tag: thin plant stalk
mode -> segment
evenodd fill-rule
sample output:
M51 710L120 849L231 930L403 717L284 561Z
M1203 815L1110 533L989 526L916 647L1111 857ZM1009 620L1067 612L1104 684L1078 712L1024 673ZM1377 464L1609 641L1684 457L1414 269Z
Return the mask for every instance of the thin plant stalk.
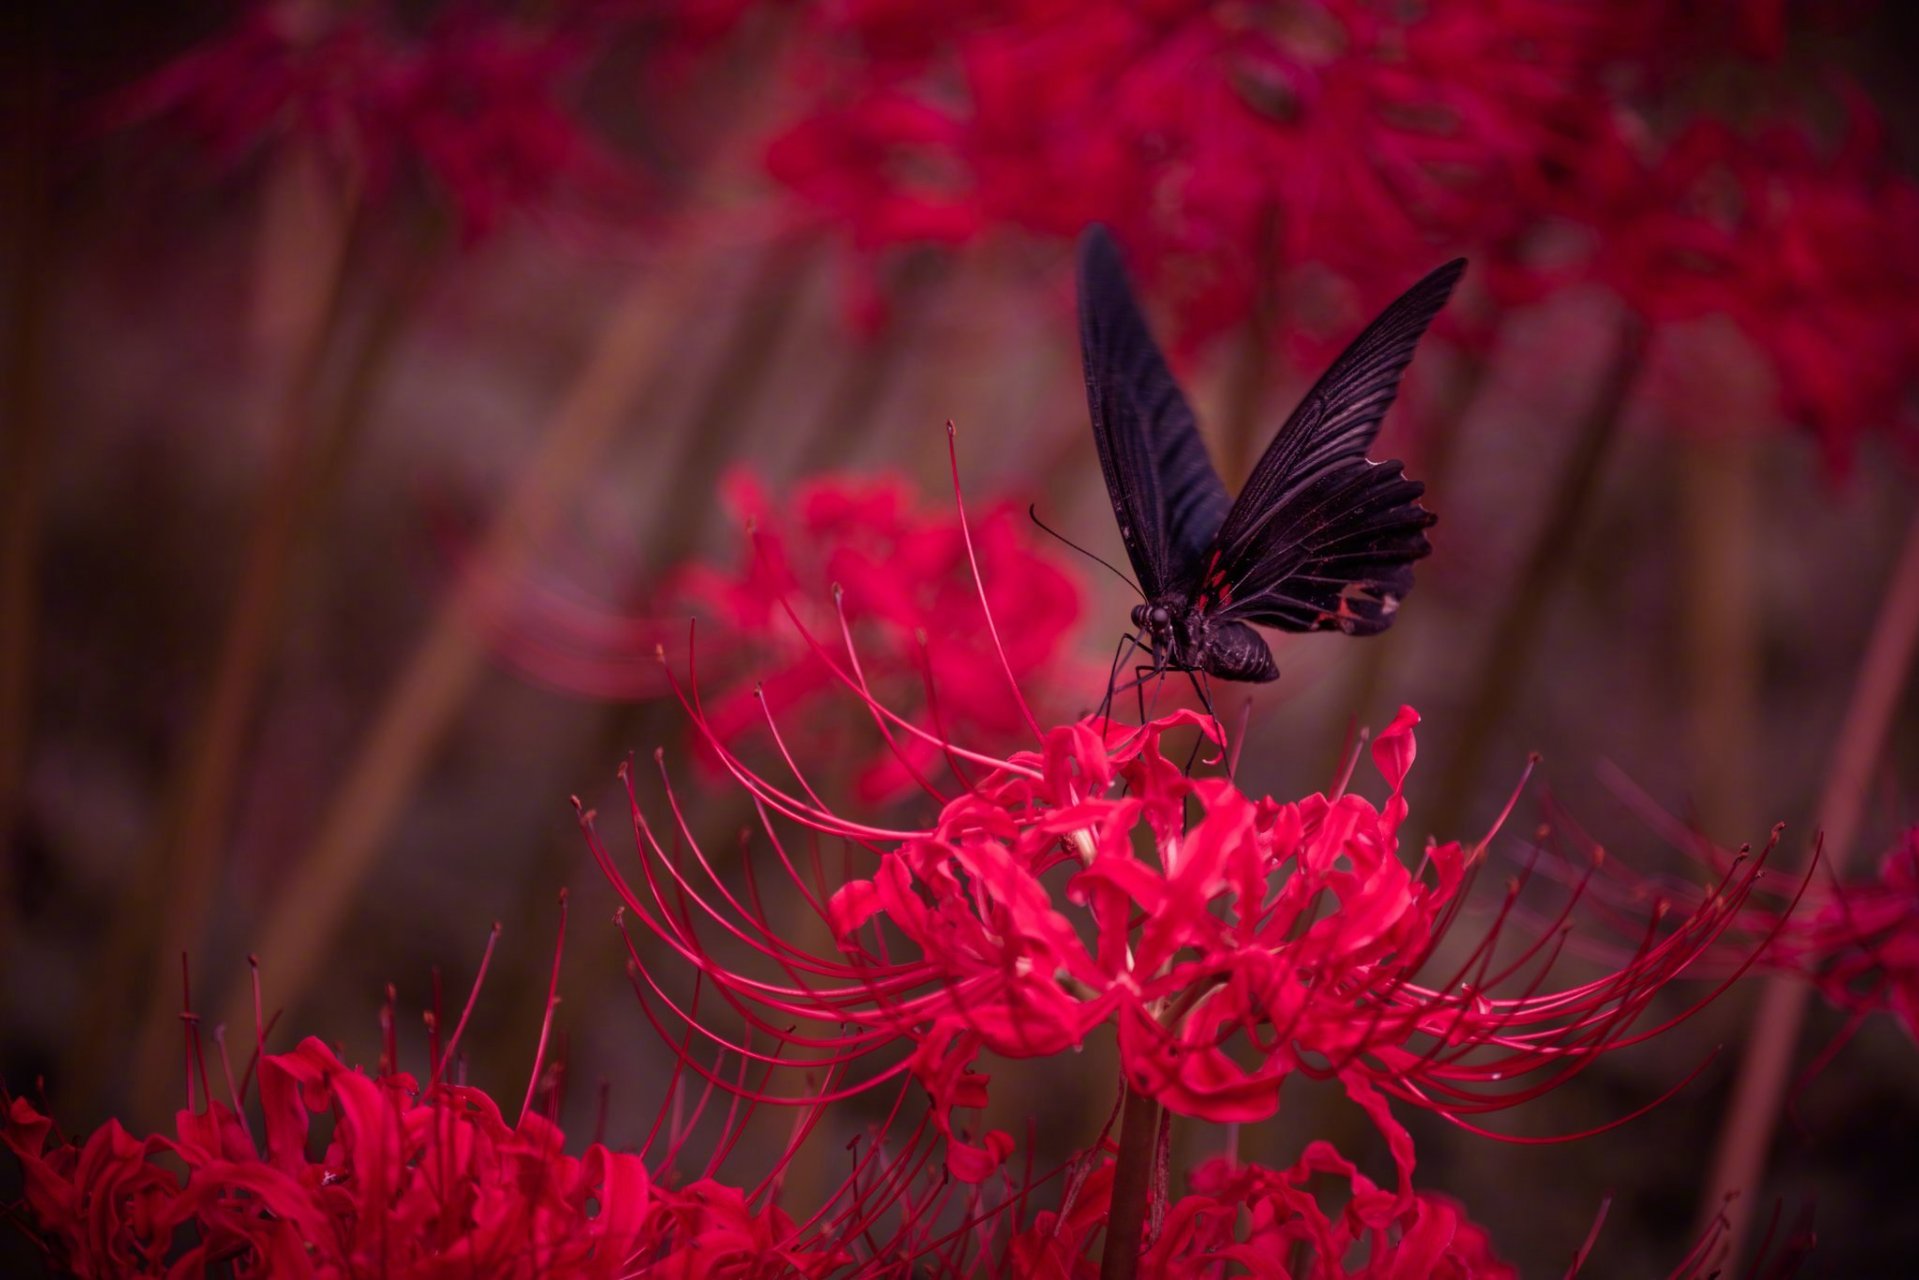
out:
M1266 430L1264 419L1271 378L1271 364L1280 324L1276 223L1269 218L1261 233L1255 252L1258 265L1258 279L1249 313L1240 334L1241 341L1229 373L1227 385L1222 474L1230 489L1236 492L1244 483L1260 455Z
M622 298L580 375L541 438L541 443L459 582L448 591L372 722L309 845L302 851L256 929L257 954L283 1008L296 1007L313 980L408 799L486 663L486 646L470 620L484 612L491 591L525 576L537 545L557 524L579 484L615 438L644 387L657 375L654 364L673 326L703 297L707 283L694 272L676 269L640 281ZM245 1015L251 997L236 990L223 1007L230 1023Z
M378 388L384 384L417 300L432 278L439 255L423 242L405 256L405 264L369 310L336 398L327 408L311 410L320 419L295 456L283 455L278 465L297 467L297 480L277 474L270 497L284 500L287 510L263 515L263 537L249 552L241 593L223 651L208 728L193 766L162 903L162 932L154 962L203 947L209 918L226 866L230 829L260 694L302 566L310 563L314 530L334 507L348 464L369 424ZM177 1000L157 989L151 993L134 1052L137 1088L159 1100L164 1073L150 1068L163 1061L178 1026ZM416 239L430 241L438 237L430 230Z
M146 982L147 976L171 971L166 959L198 948L220 871L242 764L289 597L301 528L325 502L324 473L313 462L326 449L325 436L344 429L339 418L320 411L314 403L324 368L341 326L350 243L354 237L354 201L334 188L337 202L315 221L329 229L307 248L328 266L309 277L318 294L290 308L307 317L277 390L271 458L245 540L241 568L218 643L210 687L167 793L157 838L141 858L105 937L76 1039L77 1054L61 1077L80 1099L89 1099L100 1084L100 1072L118 1056L105 1051L108 1038L118 1036L116 1003L128 992L145 992L149 1001L135 1061L151 1057L149 1079L169 1080L179 998L167 982Z
M1753 746L1759 739L1759 582L1753 536L1761 521L1757 451L1751 437L1741 434L1717 438L1688 440L1680 447L1681 509L1687 560L1682 605L1687 642L1693 772L1698 816L1702 828L1721 843L1734 846L1753 838L1758 790Z
M51 91L37 47L31 50L29 66L15 66L7 115L20 125L7 170L13 249L10 340L5 353L8 409L0 437L0 930L11 938L16 906L13 879L15 837L22 814L32 716L39 595L38 576L46 457L50 440L45 353L50 278L47 138Z
M1919 648L1919 515L1914 515L1868 643L1830 761L1815 820L1819 825L1818 846L1833 877L1844 876L1858 839L1868 791ZM1732 1223L1727 1239L1739 1245L1753 1219L1811 988L1797 977L1774 977L1765 982L1732 1097L1724 1115L1712 1169L1700 1203L1700 1218L1707 1223L1723 1211Z
M672 557L699 543L717 508L712 496L728 453L715 442L738 444L740 422L754 406L754 394L765 387L764 369L791 321L797 301L799 260L791 244L772 247L746 294L732 310L733 323L687 421L672 428L672 437L687 444L677 467L662 463L676 478L676 500L658 505L640 542L642 553L635 577L649 586L676 565ZM676 702L655 700L604 706L588 736L578 771L600 777L611 761L658 741L681 711ZM585 852L576 832L568 832L549 844L527 867L527 886L537 890L564 876ZM587 931L577 943L583 971L619 975L625 960L625 937L617 931ZM704 827L721 838L712 843L717 856L732 847L730 832L753 819L752 808L741 798ZM508 977L504 1004L522 1007L543 994ZM528 970L525 964L506 963L502 970L509 975ZM682 469L695 459L695 473Z
M1456 832L1466 817L1466 803L1475 792L1488 750L1523 683L1553 598L1562 579L1567 550L1587 522L1599 490L1599 481L1646 354L1646 332L1638 317L1628 314L1622 320L1616 348L1562 469L1516 583L1496 619L1472 687L1460 738L1454 745L1433 804L1433 832Z

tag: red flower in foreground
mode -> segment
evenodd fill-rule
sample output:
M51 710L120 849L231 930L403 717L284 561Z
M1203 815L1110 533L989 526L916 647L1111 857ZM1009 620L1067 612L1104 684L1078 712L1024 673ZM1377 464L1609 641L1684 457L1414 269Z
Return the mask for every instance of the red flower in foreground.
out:
M1145 1280L1210 1280L1230 1265L1236 1274L1291 1280L1517 1280L1518 1272L1495 1257L1487 1234L1447 1197L1418 1192L1409 1199L1376 1186L1326 1142L1314 1142L1291 1169L1279 1170L1217 1158L1192 1171L1189 1193L1166 1206L1156 1236L1142 1253L1138 1274ZM1099 1273L1093 1244L1108 1215L1115 1165L1109 1161L1096 1167L1068 1192L1062 1210L1043 1212L1011 1242L1008 1259L1013 1274L1038 1280L1088 1280ZM1324 1204L1328 1179L1342 1183L1344 1207L1330 1213Z
M673 576L646 607L625 618L557 592L506 587L510 616L483 619L501 653L538 681L594 698L651 697L668 691L657 651L685 641L685 616L703 619L701 655L707 726L736 750L778 716L789 735L778 746L809 758L852 759L856 794L867 802L897 798L941 768L940 738L966 738L1007 745L1029 732L1027 720L1001 669L1001 655L1021 679L1096 692L1097 674L1082 679L1068 647L1079 617L1081 592L1075 580L1035 548L1031 528L1011 504L991 507L970 533L952 513L924 510L902 478L830 476L808 481L785 503L774 503L751 476L738 472L724 483L725 502L750 533L732 568L693 565ZM918 733L900 733L880 719L881 742L861 742L858 707L835 695L848 677L906 712ZM998 635L988 634L972 567L976 554ZM848 635L858 642L857 668L849 673L836 655Z
M752 1024L835 1070L876 1047L906 1045L908 1057L878 1080L907 1071L930 1093L953 1173L964 1181L987 1177L1013 1148L1009 1134L967 1135L952 1113L984 1105L989 1081L973 1069L980 1053L1040 1057L1076 1048L1102 1026L1115 1029L1126 1083L1182 1115L1242 1122L1273 1115L1290 1074L1336 1079L1385 1135L1409 1197L1413 1145L1386 1105L1389 1098L1432 1110L1470 1129L1476 1116L1531 1098L1576 1074L1600 1053L1653 1035L1632 1025L1660 989L1686 971L1732 922L1757 873L1757 862L1737 863L1706 902L1668 931L1666 904L1656 904L1638 947L1616 970L1585 984L1546 990L1565 913L1531 943L1502 955L1502 932L1522 884L1515 880L1494 926L1464 959L1428 977L1436 947L1458 917L1479 850L1434 843L1408 861L1398 846L1416 714L1406 708L1372 748L1390 792L1382 805L1342 790L1289 802L1246 796L1228 778L1188 776L1160 747L1171 730L1211 726L1188 711L1135 728L1088 720L1047 731L1039 748L996 761L948 742L938 744L966 784L929 828L886 830L827 811L804 775L785 788L747 767L701 719L713 747L756 800L793 889L830 925L839 955L805 953L760 914L758 888L745 903L719 885L702 889L693 879L714 874L697 844L669 857L634 799L632 811L645 870L635 886L587 826L594 853L631 912L752 1016ZM872 870L829 890L815 853L809 875L788 851L773 814L869 850ZM772 966L765 975L722 962L697 923L703 916ZM902 736L931 737L898 721Z
M747 1192L702 1177L684 1185L649 1168L647 1154L617 1153L595 1142L578 1158L565 1153L560 1128L536 1113L508 1125L492 1098L477 1089L390 1072L374 1078L346 1066L316 1038L291 1051L259 1059L259 1139L240 1111L220 1103L179 1112L174 1135L136 1139L113 1121L77 1145L55 1140L52 1123L23 1098L11 1099L0 1138L22 1164L31 1227L53 1266L80 1277L380 1277L389 1280L468 1276L554 1280L611 1280L632 1275L766 1277L824 1275L846 1260L844 1253L798 1228L770 1199L771 1182Z

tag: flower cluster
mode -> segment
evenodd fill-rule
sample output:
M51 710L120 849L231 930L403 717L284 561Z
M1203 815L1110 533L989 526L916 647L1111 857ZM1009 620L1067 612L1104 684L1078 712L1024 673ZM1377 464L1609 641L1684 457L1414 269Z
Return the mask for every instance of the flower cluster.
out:
M258 1142L241 1111L219 1103L180 1112L174 1135L136 1138L113 1120L77 1144L54 1141L51 1122L23 1098L12 1099L1 1136L24 1170L26 1205L52 1264L77 1277L198 1276L426 1277L468 1275L614 1280L647 1265L660 1275L824 1275L840 1260L836 1252L794 1244L795 1226L776 1206L705 1178L680 1187L656 1179L642 1156L591 1145L579 1158L565 1154L560 1128L536 1113L508 1125L492 1098L477 1089L388 1072L375 1078L347 1067L316 1038L288 1053L265 1055L259 1064L261 1134Z
M1078 583L1034 546L1035 536L1011 505L994 506L968 532L950 512L928 511L901 477L828 475L809 480L784 502L775 502L743 471L723 482L724 502L749 535L730 569L695 563L672 575L643 607L624 617L549 588L508 586L503 613L482 620L500 652L534 680L597 699L659 696L668 687L656 655L661 644L683 645L685 624L662 624L661 618L694 616L711 624L702 652L703 680L718 687L704 704L712 734L737 750L773 715L804 726L782 743L802 756L862 759L853 776L857 796L879 802L909 793L942 767L934 736L892 735L876 748L852 745L859 726L833 713L844 674L826 647L851 636L860 645L856 679L877 696L913 710L915 724L938 735L1001 744L1014 743L1029 725L1001 670L1002 656L1019 679L1066 687L1077 670L1069 647L1081 609ZM977 559L997 635L984 626L973 570Z
M312 149L377 197L407 177L423 178L452 208L467 240L483 237L515 211L550 212L571 202L588 208L635 210L636 176L581 120L566 90L595 52L589 30L530 25L465 6L450 10L420 35L404 31L386 9L266 3L246 6L231 28L194 47L117 96L109 114L116 123L171 120L224 164L236 164L262 149L289 143Z
M1498 1259L1485 1232L1448 1198L1423 1192L1408 1200L1376 1186L1328 1143L1315 1142L1285 1171L1216 1158L1192 1171L1190 1192L1168 1206L1157 1235L1140 1258L1141 1274L1160 1280L1201 1280L1234 1266L1236 1274L1291 1280L1380 1280L1416 1276L1445 1280L1516 1280L1518 1272ZM1110 1161L1093 1168L1070 1193L1060 1211L1044 1211L1012 1241L1009 1254L1014 1275L1063 1280L1098 1274L1088 1253L1109 1212L1115 1166ZM1344 1206L1332 1213L1324 1205L1328 1179L1345 1189Z
M919 7L872 3L821 10L796 59L809 105L769 149L770 172L866 249L904 241L962 242L998 225L1069 237L1094 220L1114 226L1138 271L1174 301L1184 339L1197 341L1243 321L1267 293L1313 264L1342 282L1331 302L1344 312L1369 314L1450 248L1485 241L1519 212L1524 178L1550 140L1551 108L1588 84L1602 16L1596 8L1521 0L1415 7L1355 1L1253 5L1200 0L1147 6L993 0L945 7L936 20Z
M1161 748L1168 733L1216 730L1189 711L1136 727L1092 718L1045 732L1040 747L996 761L946 742L940 748L980 772L927 829L883 829L825 810L804 775L786 789L751 769L703 722L710 743L759 804L783 867L838 940L838 956L805 953L751 905L721 887L701 889L684 855L670 856L634 799L631 809L646 871L636 886L587 825L593 851L631 913L740 1006L761 1008L752 1025L777 1037L779 1022L812 1027L785 1036L835 1069L881 1045L911 1046L903 1067L929 1092L954 1175L974 1182L996 1171L1015 1144L1002 1130L971 1136L953 1114L985 1105L989 1080L975 1069L981 1054L1041 1058L1077 1048L1103 1026L1116 1035L1126 1086L1181 1114L1222 1122L1259 1120L1276 1112L1287 1077L1334 1078L1385 1136L1409 1197L1414 1151L1387 1100L1430 1109L1470 1129L1476 1116L1531 1098L1576 1074L1602 1052L1649 1036L1633 1024L1658 992L1708 952L1734 919L1757 874L1757 862L1736 863L1713 893L1673 929L1657 903L1639 944L1617 968L1589 982L1546 990L1566 912L1532 942L1502 954L1502 932L1525 879L1516 877L1493 928L1461 957L1435 960L1484 847L1433 843L1409 863L1398 845L1417 716L1405 708L1371 748L1390 793L1381 805L1343 790L1290 802L1247 796L1229 778L1192 776ZM772 814L869 849L874 869L831 890L802 871L780 838ZM721 960L697 923L703 915L778 970L771 978ZM711 877L711 865L694 843L689 854ZM930 736L895 718L902 736Z

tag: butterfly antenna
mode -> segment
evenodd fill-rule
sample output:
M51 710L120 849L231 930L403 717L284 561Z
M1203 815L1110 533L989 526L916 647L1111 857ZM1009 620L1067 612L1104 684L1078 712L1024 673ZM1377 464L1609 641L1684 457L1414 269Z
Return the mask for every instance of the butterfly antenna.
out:
M1144 593L1134 582L1112 564L1054 530L1037 516L1036 504L1029 504L1029 516L1037 527L1060 542L1106 568L1129 587L1145 601Z

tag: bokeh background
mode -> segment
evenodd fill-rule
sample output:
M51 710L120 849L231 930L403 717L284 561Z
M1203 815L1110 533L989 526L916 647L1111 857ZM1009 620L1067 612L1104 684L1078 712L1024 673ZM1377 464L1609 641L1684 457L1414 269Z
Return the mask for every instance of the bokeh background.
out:
M726 846L743 817L656 674L654 643L682 644L680 570L743 564L741 473L774 505L822 473L898 477L927 521L950 519L949 418L969 503L1077 581L1077 607L1028 691L1066 715L1095 703L1132 597L1106 573L1021 522L1028 501L1061 533L1122 562L1086 422L1072 307L1072 237L1092 218L1114 225L1231 486L1338 344L1399 289L1455 251L1475 260L1462 295L1424 347L1378 449L1430 481L1434 552L1388 636L1279 638L1280 683L1249 691L1241 785L1287 797L1326 785L1353 730L1409 702L1423 714L1412 826L1448 837L1480 834L1538 753L1543 757L1493 857L1501 881L1531 849L1587 846L1648 876L1700 881L1690 830L1730 849L1785 825L1779 865L1803 866L1914 507L1913 388L1919 337L1919 201L1909 179L1919 27L1903 5L1205 4L1143 6L694 3L115 5L13 5L5 45L6 272L0 825L6 839L0 1076L18 1093L41 1081L66 1126L159 1121L180 1097L178 955L191 951L195 1006L212 1022L247 1012L247 956L258 955L278 1038L313 1033L372 1063L389 982L410 1040L438 968L457 1007L497 920L504 926L467 1042L469 1078L507 1098L525 1089L567 888L570 910L560 1012L569 1129L590 1133L605 1081L609 1138L636 1142L659 1106L671 1057L638 1009L569 797L617 815L616 766L662 747L693 831ZM1581 1130L1627 1113L1707 1062L1672 1104L1576 1145L1502 1146L1415 1116L1422 1184L1457 1195L1526 1274L1558 1274L1610 1196L1593 1275L1661 1274L1685 1251L1754 1002L1747 990L1492 1125L1525 1136ZM1843 1050L1793 1089L1759 1203L1816 1211L1814 1274L1901 1275L1919 1243L1908 1138L1919 1129L1919 1049L1893 1021L1811 1009L1797 1064L1848 1034ZM1919 718L1900 671L1845 857L1864 873L1916 817ZM1043 1111L1054 1150L1089 1140L1112 1105L1093 1050L1078 1081L1009 1068L995 1112ZM1304 1089L1244 1143L1275 1160L1328 1135L1382 1158L1336 1101ZM848 804L911 814L925 802L863 795L838 756L820 763ZM861 726L851 700L797 713ZM1631 946L1600 924L1592 948Z

